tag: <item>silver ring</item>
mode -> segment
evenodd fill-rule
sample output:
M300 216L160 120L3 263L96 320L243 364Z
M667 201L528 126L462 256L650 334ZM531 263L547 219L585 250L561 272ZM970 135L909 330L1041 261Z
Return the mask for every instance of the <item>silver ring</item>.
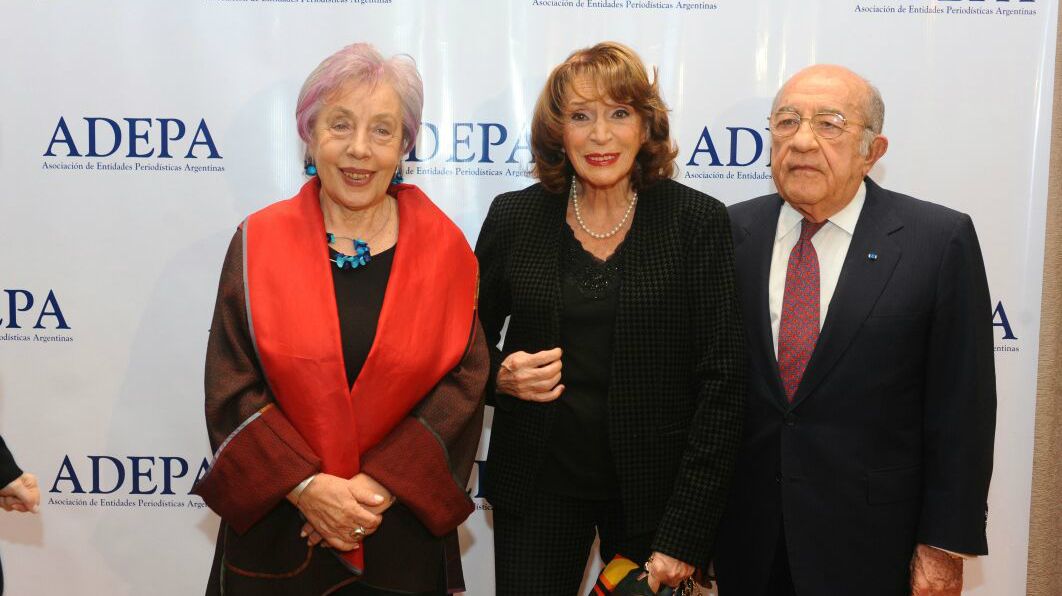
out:
M359 526L350 532L351 539L355 542L359 542L366 536L366 531L363 526Z

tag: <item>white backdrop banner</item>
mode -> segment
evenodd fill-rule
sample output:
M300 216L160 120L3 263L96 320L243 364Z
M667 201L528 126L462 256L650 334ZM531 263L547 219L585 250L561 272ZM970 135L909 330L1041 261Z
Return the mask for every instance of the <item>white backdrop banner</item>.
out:
M999 401L995 470L990 497L989 556L967 564L967 593L982 596L1024 594L1057 0L509 0L186 0L41 0L1 3L0 136L0 430L22 466L40 475L43 501L40 516L0 515L0 549L10 594L197 594L206 583L218 520L189 489L210 458L203 417L202 366L221 262L234 228L248 213L293 194L304 180L293 112L301 81L322 58L354 40L372 42L385 54L408 53L417 60L426 88L424 123L417 146L405 161L406 180L421 186L474 241L492 197L530 184L528 130L533 105L549 71L574 49L609 39L629 44L657 69L679 150L679 180L731 204L772 191L766 118L773 94L790 74L811 63L841 63L868 77L885 95L890 151L871 174L883 186L971 213L981 239L992 291ZM469 488L479 508L461 529L469 596L494 594L491 515L474 472Z

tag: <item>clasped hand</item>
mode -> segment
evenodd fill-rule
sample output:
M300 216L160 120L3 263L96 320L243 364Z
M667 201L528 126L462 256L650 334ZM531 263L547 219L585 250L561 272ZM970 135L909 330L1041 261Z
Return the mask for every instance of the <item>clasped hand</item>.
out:
M360 547L360 539L376 531L382 520L382 515L393 503L392 495L386 488L367 475L359 474L349 479L322 473L315 476L298 497L296 505L308 521L302 528L302 534L310 546L315 546L323 540L329 546L341 551L353 550ZM363 529L361 535L354 533L357 528Z
M39 509L40 493L36 476L30 473L24 473L0 490L0 509L7 511L30 512L36 513Z
M664 585L674 588L694 574L695 568L691 565L659 552L653 552L646 564L646 570L648 574L648 585L655 594Z
M562 351L560 347L534 353L514 352L503 361L497 375L496 385L499 391L526 401L541 402L549 402L557 399L564 392L564 385L560 384L562 365L561 361Z
M918 544L911 562L911 580L912 596L959 596L962 590L963 582L963 559L959 557L924 544Z

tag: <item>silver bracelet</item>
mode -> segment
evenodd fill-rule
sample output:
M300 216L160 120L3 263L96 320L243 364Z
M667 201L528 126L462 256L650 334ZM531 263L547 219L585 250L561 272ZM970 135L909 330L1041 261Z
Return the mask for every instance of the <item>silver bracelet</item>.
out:
M297 506L300 501L301 495L304 490L317 475L318 474L313 474L305 479L293 489L291 490L289 494L292 498Z

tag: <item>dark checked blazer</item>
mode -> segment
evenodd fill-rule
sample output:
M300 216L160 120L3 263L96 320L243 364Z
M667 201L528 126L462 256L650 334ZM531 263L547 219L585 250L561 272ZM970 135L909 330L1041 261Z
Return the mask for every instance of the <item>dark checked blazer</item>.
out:
M8 484L22 475L22 471L17 465L14 459L2 437L0 437L0 488L4 487Z
M774 238L782 200L776 193L730 207L750 368L744 439L715 558L721 596L757 596L765 588L782 524L797 594L824 595L896 596L908 593L908 566L917 542L961 553L986 554L986 502L991 472L996 401L990 300L983 261L971 219L965 214L886 190L866 178L866 198L818 341L791 405L784 396L774 352L768 305L768 282Z
M732 246L727 211L717 200L669 179L642 190L628 235L615 328L612 378L608 396L608 427L628 533L634 535L656 531L653 549L693 564L703 564L709 556L724 503L740 433L744 387L743 343L734 279ZM481 263L480 314L490 346L497 346L506 317L510 318L503 349L492 349L492 370L495 374L503 358L514 351L535 352L559 346L561 233L565 222L567 194L550 194L538 184L496 197L485 220L475 251ZM497 393L484 488L493 506L519 512L523 497L534 490L557 404L529 402Z

